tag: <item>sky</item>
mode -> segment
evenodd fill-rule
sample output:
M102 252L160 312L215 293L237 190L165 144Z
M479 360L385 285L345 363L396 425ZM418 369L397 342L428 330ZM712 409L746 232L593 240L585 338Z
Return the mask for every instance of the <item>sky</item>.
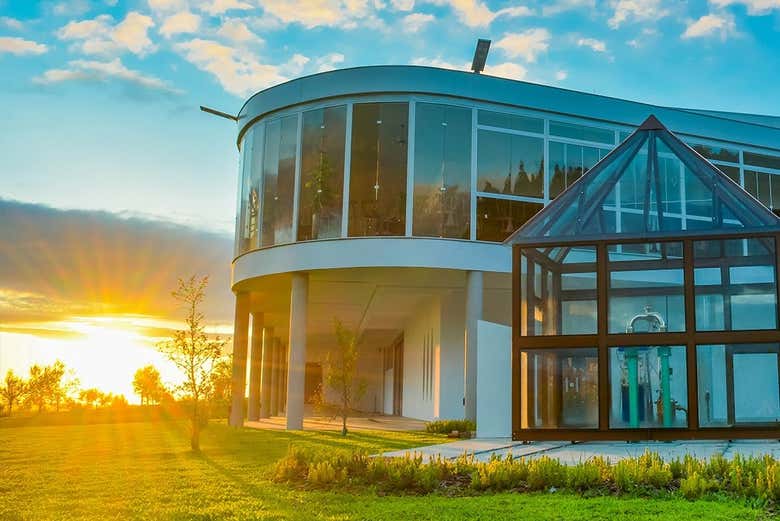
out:
M78 372L82 382L128 394L127 374L149 362L165 365L153 345L179 323L182 313L171 304L170 293L179 277L194 273L211 275L206 313L212 330L230 331L232 301L228 286L237 179L236 127L232 122L199 113L201 103L235 115L250 94L296 77L337 68L382 64L416 64L468 70L477 37L493 40L485 73L663 105L780 115L780 0L533 0L521 1L433 0L0 0L0 335L0 375L10 367L23 373L31 363L62 358Z

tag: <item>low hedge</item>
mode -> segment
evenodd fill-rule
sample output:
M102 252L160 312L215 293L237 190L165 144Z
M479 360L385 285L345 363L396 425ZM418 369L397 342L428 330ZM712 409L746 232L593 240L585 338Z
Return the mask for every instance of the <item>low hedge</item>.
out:
M420 454L412 454L396 458L373 457L363 452L332 451L318 452L293 446L274 468L274 481L318 488L373 487L384 493L428 494L440 491L450 493L517 491L566 490L578 493L653 495L663 492L679 494L688 499L696 499L707 494L720 493L739 498L754 499L770 503L780 501L780 463L771 456L755 457L735 456L732 461L718 455L703 461L690 456L665 462L657 453L645 452L642 456L623 459L614 464L602 457L595 457L571 466L564 465L557 460L544 455L535 459L491 457L488 462L478 462L469 454L449 461L438 457L424 461Z
M427 422L425 429L427 433L438 434L449 434L454 431L461 432L470 432L476 430L476 424L470 420L462 419L464 420L442 420Z

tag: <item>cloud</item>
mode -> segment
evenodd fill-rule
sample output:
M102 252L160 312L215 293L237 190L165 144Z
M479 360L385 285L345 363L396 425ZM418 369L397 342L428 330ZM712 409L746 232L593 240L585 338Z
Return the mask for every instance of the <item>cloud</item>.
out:
M69 82L99 82L104 83L116 80L141 87L147 90L170 94L181 94L181 91L172 87L165 81L153 76L143 74L139 71L129 69L122 64L119 57L107 62L82 60L73 60L68 63L68 68L54 69L47 70L40 76L33 79L35 83L47 85Z
M390 0L390 3L393 8L400 11L410 11L414 8L415 0Z
M233 304L229 285L232 237L165 222L123 217L109 212L55 209L45 206L0 199L0 216L4 225L0 227L0 322L6 325L35 321L59 320L71 316L113 312L172 318L178 315L170 294L178 278L198 274L211 276L205 311L210 320L230 321Z
M100 15L93 19L80 21L72 21L57 31L58 39L69 41L75 41L74 48L86 54L112 55L127 52L143 56L155 50L155 46L148 36L148 30L155 25L150 17L133 11L128 13L124 20L114 25L114 19L109 15Z
M69 17L80 16L88 12L91 8L90 3L86 0L66 0L50 4L49 4L51 12L57 16L64 16Z
M253 9L253 6L248 3L237 0L209 0L199 6L201 10L213 16L219 15L231 10L248 10Z
M595 8L596 4L595 0L559 0L555 1L546 2L542 9L542 16L553 16L566 11L581 9L591 9Z
M48 52L48 47L44 44L33 41L17 37L0 37L0 55L7 53L13 54L18 56L25 55L38 55Z
M166 18L161 27L159 33L168 38L177 34L185 34L197 32L200 27L201 21L201 17L188 11L182 11Z
M604 41L599 40L592 38L581 38L577 41L577 45L581 47L587 47L591 48L595 52L606 52L606 45Z
M375 17L368 2L358 0L345 2L340 0L263 0L262 6L265 13L279 19L286 24L297 23L309 28L320 26L336 26L348 29L356 27L359 22L367 22L376 23Z
M235 18L229 18L224 20L220 28L218 29L217 34L225 38L234 42L240 43L252 41L262 41L259 37L249 29L245 23L239 19Z
M487 64L483 72L487 75L519 80L525 78L527 73L527 69L521 65L511 62L505 62L494 65ZM457 64L438 58L415 58L410 62L414 65L425 66L465 71L471 71L471 62L465 62L461 64Z
M533 28L520 33L508 33L494 44L496 48L500 49L510 58L522 57L526 61L530 63L535 62L538 55L547 52L551 35L547 29L541 28Z
M211 40L199 39L194 39L187 42L176 44L175 49L182 54L186 60L192 63L201 70L211 73L227 92L240 97L244 97L269 86L287 81L291 77L299 74L310 59L297 53L286 63L279 65L263 63L252 53L245 49L230 47Z
M555 78L557 81L561 81L566 80L568 76L568 72L564 70L560 70L555 73Z
M156 13L167 12L179 11L183 10L187 8L187 4L186 0L147 0L150 9Z
M632 20L635 21L656 21L668 15L670 11L662 7L662 0L611 0L610 4L613 9L613 16L607 21L610 28L615 29L619 28L624 22Z
M344 62L345 58L344 54L338 53L331 53L322 57L321 57L316 60L317 68L317 72L323 72L335 69L339 65Z
M430 14L418 13L413 13L407 15L402 18L402 27L405 32L415 33L419 31L427 25L435 20L435 16Z
M698 20L692 21L688 24L681 38L686 39L705 37L715 35L719 35L721 40L725 41L730 36L737 35L736 25L733 15L724 12L720 14L710 14L702 16Z
M525 6L517 6L505 8L495 11L491 10L487 4L478 0L428 0L430 3L441 6L448 6L455 12L458 19L464 24L469 27L487 27L497 18L502 16L507 17L513 17L528 16L532 14L532 10Z
M746 7L748 14L753 15L764 15L774 10L780 9L780 0L709 0L709 3L714 6L720 8L735 5L742 5Z
M24 26L23 22L17 19L5 16L0 16L0 26L7 28L7 29L19 31L23 30Z

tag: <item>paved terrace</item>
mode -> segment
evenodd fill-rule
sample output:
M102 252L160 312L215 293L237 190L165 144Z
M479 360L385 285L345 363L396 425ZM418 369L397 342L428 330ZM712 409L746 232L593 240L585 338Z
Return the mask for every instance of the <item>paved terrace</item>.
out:
M575 464L595 456L602 456L613 462L629 457L639 456L647 450L658 453L666 460L682 457L687 454L703 459L720 454L730 459L739 454L744 456L769 454L780 460L780 442L773 440L705 441L659 442L585 442L579 443L547 441L524 444L507 439L476 439L458 441L408 450L388 452L382 454L387 457L402 456L409 453L421 454L425 459L438 456L447 459L456 458L463 454L473 454L478 461L486 461L493 455L503 457L510 453L515 457L536 458L546 455L567 464Z

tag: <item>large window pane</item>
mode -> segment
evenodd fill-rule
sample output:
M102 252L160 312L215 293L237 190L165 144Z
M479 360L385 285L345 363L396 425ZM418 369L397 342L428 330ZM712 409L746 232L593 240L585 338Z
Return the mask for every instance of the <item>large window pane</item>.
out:
M408 103L366 103L354 105L352 133L348 230L350 236L376 236L380 235L401 236L405 234L408 121Z
M606 129L576 124L554 121L550 121L549 128L550 135L552 135L587 141L598 142L611 145L614 144L614 130Z
M739 163L739 154L738 150L715 146L714 145L694 144L689 145L705 158L712 160L716 160Z
M554 198L571 185L604 157L608 154L609 150L585 146L549 141L550 181L550 197Z
M543 207L543 204L486 197L477 197L477 240L502 242Z
M252 238L257 236L257 214L259 206L258 194L251 191L251 179L253 159L254 132L260 132L258 125L246 131L242 141L239 165L238 199L236 229L236 254L241 254L256 246L256 244L251 244Z
M293 241L292 231L294 190L296 162L297 114L267 122L265 129L265 142L263 158L263 182L261 246L269 246Z
M777 424L780 420L780 383L778 378L779 370L778 362L780 351L778 344L762 344L697 345L697 370L699 413L699 422L701 427L727 427L742 424Z
M646 244L634 244L612 245L609 249L609 333L619 333L681 331L685 331L685 318L682 255L682 243L648 243Z
M684 428L688 426L687 412L688 408L687 392L686 352L684 346L643 346L609 348L610 412L610 428Z
M489 111L483 110L478 111L478 124L515 130L539 133L544 133L544 123L542 119L525 116Z
M753 239L710 240L694 242L696 310L696 326L699 331L772 329L777 325L776 311L775 246L773 238Z
M743 152L744 164L767 168L780 169L780 157L755 153L747 151Z
M532 248L521 250L521 278L520 299L521 314L520 321L522 334L528 336L586 334L595 334L597 330L597 316L596 251L594 246L578 246L576 247Z
M339 237L341 232L346 111L345 105L304 112L301 151L301 170L302 176L300 188L298 231L298 240L306 240Z
M480 130L478 134L478 190L485 192L539 197L543 197L543 174L544 144L543 139L485 130Z
M520 352L521 378L521 428L598 428L598 357L596 348L571 349L529 350Z
M413 234L420 236L469 238L470 218L471 110L446 105L418 103L416 107L415 122L414 199Z

